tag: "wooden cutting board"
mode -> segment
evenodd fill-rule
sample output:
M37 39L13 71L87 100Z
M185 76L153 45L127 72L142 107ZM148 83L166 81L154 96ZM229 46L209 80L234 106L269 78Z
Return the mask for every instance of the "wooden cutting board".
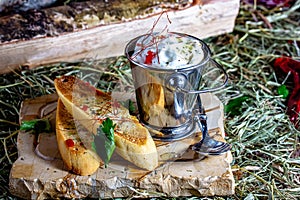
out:
M223 155L208 157L201 159L193 152L188 147L200 139L197 130L194 136L178 141L168 143L156 142L159 155L160 166L153 171L146 171L138 168L121 158L117 154L113 154L111 162L107 168L100 168L93 174L89 176L79 176L67 171L58 151L55 133L43 133L36 136L31 133L25 132L20 132L18 136L18 149L19 157L13 165L10 176L10 189L11 193L19 197L27 199L77 198L83 198L87 197L94 198L139 197L168 197L191 196L225 196L234 194L234 180L230 164L232 161L232 156L230 152ZM57 97L56 93L34 99L25 100L22 105L20 113L20 121L46 117L50 117L52 126L55 127L55 116ZM215 95L209 93L201 95L202 100L207 112L208 122L209 134L219 140L224 140L223 113L223 105ZM39 156L35 151L36 145L43 157Z

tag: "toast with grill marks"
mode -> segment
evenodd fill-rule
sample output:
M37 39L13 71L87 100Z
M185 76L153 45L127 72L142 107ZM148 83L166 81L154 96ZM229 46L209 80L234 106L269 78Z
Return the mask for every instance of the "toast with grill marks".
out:
M110 118L116 125L115 130L115 137L116 151L120 156L141 168L148 170L154 170L158 165L158 158L156 146L148 130L140 124L136 117L130 115L128 109L123 106L118 102L112 99L111 95L97 89L93 86L73 76L64 76L59 78L55 79L55 87L59 96L69 113L87 129L94 134L97 134L97 130L98 128L106 118Z
M103 163L99 157L98 157L97 153L93 151L86 148L83 144L77 132L73 116L67 111L64 105L60 99L58 99L57 109L56 116L56 134L59 151L64 162L68 170L69 170L76 174L81 175L90 175L94 173ZM80 131L88 131L82 129Z

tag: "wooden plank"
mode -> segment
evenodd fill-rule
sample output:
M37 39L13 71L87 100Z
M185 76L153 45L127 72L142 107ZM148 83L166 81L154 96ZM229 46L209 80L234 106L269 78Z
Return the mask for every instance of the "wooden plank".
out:
M148 31L153 25L158 16L157 15L142 19L107 25L98 26L88 29L60 35L56 37L52 37L38 38L27 41L19 41L12 43L8 43L0 44L0 73L7 73L21 66L27 66L30 68L51 63L75 61L86 59L99 59L123 55L125 46L128 41L133 38ZM235 19L238 13L239 7L239 0L226 0L222 1L214 0L205 0L202 5L195 5L186 9L168 12L168 16L172 23L169 26L169 30L173 31L182 32L193 35L200 38L204 38L230 32L233 30ZM160 26L163 27L168 23L166 18L160 21Z
M138 168L119 157L117 154L113 154L111 161L107 168L100 168L93 174L89 176L79 176L71 173L65 170L63 162L58 152L55 133L42 133L39 137L40 151L45 156L53 158L52 160L45 160L38 156L34 151L34 143L37 138L32 134L24 132L19 133L18 138L18 145L19 157L13 165L10 176L10 190L13 195L27 199L78 198L83 198L87 197L94 198L137 197L162 197L197 196L224 196L234 194L234 180L230 165L232 161L232 156L230 152L224 155L208 157L202 160L194 160L197 155L188 148L200 139L199 133L196 129L197 134L190 137L179 141L167 143L156 142L161 165L153 171L149 172ZM209 134L214 137L224 141L223 114L223 106L219 99L214 95L210 94L202 94L202 101L207 111ZM34 100L28 100L24 102L21 111L23 120L32 119L33 113L31 108L34 108L38 113L34 116L40 116L41 109L36 109L55 103L57 96L53 95L40 97ZM176 155L182 155L176 159L170 159ZM50 113L46 113L51 115L53 120L55 115Z

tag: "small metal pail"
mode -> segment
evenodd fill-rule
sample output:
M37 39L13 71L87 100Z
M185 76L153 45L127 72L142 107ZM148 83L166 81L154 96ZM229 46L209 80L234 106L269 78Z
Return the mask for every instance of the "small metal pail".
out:
M216 91L224 87L227 83L228 77L222 66L212 59L210 51L208 47L202 40L187 34L173 32L168 34L175 34L177 38L186 37L191 40L195 40L200 47L202 52L202 58L199 62L177 68L167 68L154 66L150 64L146 64L135 59L135 50L137 43L147 35L142 35L131 40L125 47L125 54L130 62L136 95L136 97L139 113L139 120L148 128L151 133L153 138L162 141L172 141L184 138L192 134L195 129L195 124L193 118L193 112L196 102L196 97L201 93ZM203 73L207 68L220 70L223 77L222 79L222 83L214 87L205 89L201 88L201 81Z

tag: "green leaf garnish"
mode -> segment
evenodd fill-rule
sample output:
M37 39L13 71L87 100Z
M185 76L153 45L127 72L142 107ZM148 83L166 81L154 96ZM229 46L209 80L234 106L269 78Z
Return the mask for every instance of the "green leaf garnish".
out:
M107 118L106 118L97 130L97 134L94 136L94 140L92 144L92 146L93 148L104 162L106 167L109 162L112 155L115 149L114 134L114 129L116 125L115 125L111 119Z
M243 96L236 98L229 101L227 105L226 104L224 108L226 113L230 113L228 114L232 116L239 115L240 115L242 111L242 106L243 102L246 102L251 97L247 96Z
M127 100L123 102L120 103L124 106L124 107L128 109L130 114L134 114L136 112L136 108L133 101L130 99Z
M127 101L128 105L128 109L131 114L135 112L136 110L136 109L132 100L128 99Z
M287 98L289 94L289 90L287 89L286 85L280 85L277 90L278 94L283 96L281 97L285 99Z
M36 133L38 134L44 132L49 132L51 131L51 127L50 123L48 119L33 119L35 120L23 121L22 122L20 127L20 131L21 130L29 131L32 130Z

